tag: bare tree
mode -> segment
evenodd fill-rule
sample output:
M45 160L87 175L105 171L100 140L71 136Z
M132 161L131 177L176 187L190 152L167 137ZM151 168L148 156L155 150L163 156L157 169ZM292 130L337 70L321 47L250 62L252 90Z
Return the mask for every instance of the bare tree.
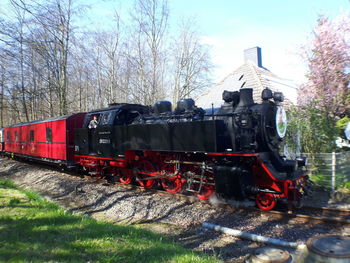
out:
M108 80L106 84L107 88L106 93L106 102L109 103L115 102L122 98L121 94L123 90L121 88L119 82L119 75L121 64L121 46L120 17L117 12L115 16L114 30L111 32L105 32L98 34L98 41L102 49L103 54L105 58L104 61L103 66L106 73L107 80Z
M52 85L57 96L59 108L58 110L60 115L68 113L67 101L68 85L68 58L70 50L71 38L72 33L71 22L73 11L73 0L48 0L43 4L34 0L12 0L18 7L30 14L31 18L32 32L35 36L35 39L32 39L32 45L47 62L47 64L51 73L50 80L51 81L50 86ZM51 80L55 80L54 84Z
M0 33L2 41L7 44L3 50L6 54L7 57L11 57L14 62L12 66L15 68L19 68L13 71L16 72L17 77L13 79L13 84L16 89L20 91L19 94L24 115L26 121L29 121L29 115L27 107L26 93L25 72L25 43L26 39L25 30L26 23L25 12L20 8L16 5L15 1L11 0L10 3L13 11L13 15L11 17L11 21L6 22L2 20Z
M10 8L13 14L0 18L0 114L2 126L14 122L44 118L80 111L86 111L100 107L104 107L113 102L123 102L140 103L148 105L152 104L157 100L164 99L166 95L173 96L175 100L195 94L208 85L211 66L208 51L201 42L198 33L188 24L183 26L179 37L170 45L169 41L168 22L169 13L167 0L135 0L135 5L130 14L131 23L126 25L117 13L112 30L105 29L92 32L85 29L75 30L74 19L77 8L74 4L74 0L10 0Z
M135 29L133 34L135 39L135 48L131 58L132 63L136 70L136 80L133 84L135 85L134 95L137 102L142 102L145 104L150 104L164 96L164 91L165 49L164 51L166 33L168 26L168 6L166 0L137 0L135 4L134 12L132 16L135 23Z
M173 101L174 103L183 98L185 98L196 95L211 85L210 74L213 67L210 58L209 51L207 46L201 43L199 34L194 30L195 24L191 19L182 23L180 33L173 43L172 47L173 53L173 75L172 79L173 93Z
M4 99L5 93L5 77L6 73L5 68L5 64L1 58L0 60L0 127L4 127L5 122L4 120L5 102L5 97Z

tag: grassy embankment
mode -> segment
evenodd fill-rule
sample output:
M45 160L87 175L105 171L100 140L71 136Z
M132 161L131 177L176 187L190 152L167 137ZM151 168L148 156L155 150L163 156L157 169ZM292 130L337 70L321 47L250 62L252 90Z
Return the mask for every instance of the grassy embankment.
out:
M47 201L34 192L20 189L10 181L0 179L0 262L121 262L218 262L215 258L184 249L163 237L148 231L130 226L116 225L109 223L96 221L88 217L72 214L62 209L55 204Z

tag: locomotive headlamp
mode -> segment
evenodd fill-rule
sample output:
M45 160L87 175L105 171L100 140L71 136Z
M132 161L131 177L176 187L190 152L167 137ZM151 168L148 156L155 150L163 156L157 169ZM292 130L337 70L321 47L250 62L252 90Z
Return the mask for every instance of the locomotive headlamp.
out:
M276 129L277 133L280 138L284 138L285 134L286 134L287 124L287 116L285 111L283 107L279 106L277 107L276 116Z
M274 101L279 102L283 102L284 100L284 96L282 92L274 92L273 97Z

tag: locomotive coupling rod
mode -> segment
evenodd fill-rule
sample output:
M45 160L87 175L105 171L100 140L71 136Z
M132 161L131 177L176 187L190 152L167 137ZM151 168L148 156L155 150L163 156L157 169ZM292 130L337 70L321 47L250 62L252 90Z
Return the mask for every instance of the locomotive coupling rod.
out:
M283 193L281 192L279 192L267 189L262 189L258 188L257 191L259 192L268 193L275 194L279 195Z
M203 165L203 162L197 162L185 161L173 160L169 160L171 161L166 161L163 163L172 164L188 164L199 165Z
M271 238L242 231L221 226L204 222L202 225L204 228L211 229L217 231L237 237L257 242L268 244L281 246L295 248L301 249L301 248L305 247L305 244L301 243L284 241L279 239Z
M141 181L150 180L157 179L161 179L167 177L172 177L174 176L165 175L161 175L159 176L152 176L144 178L140 178L136 180ZM149 175L150 174L140 172L139 174Z

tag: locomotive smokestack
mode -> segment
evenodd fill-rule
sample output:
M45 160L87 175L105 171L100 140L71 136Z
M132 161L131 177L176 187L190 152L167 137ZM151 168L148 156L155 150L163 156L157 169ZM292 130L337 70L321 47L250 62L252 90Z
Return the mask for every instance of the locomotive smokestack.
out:
M252 104L254 104L253 95L253 89L251 88L243 88L245 89L240 89L240 96L239 105L238 103L237 107L244 107L248 106Z

